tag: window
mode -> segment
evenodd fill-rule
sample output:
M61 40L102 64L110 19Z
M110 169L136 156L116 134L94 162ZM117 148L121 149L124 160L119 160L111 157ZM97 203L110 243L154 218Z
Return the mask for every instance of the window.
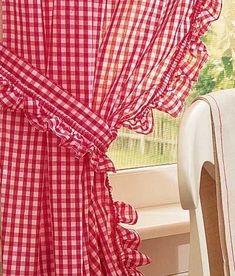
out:
M180 117L175 119L161 112L154 111L155 125L154 131L148 135L141 135L123 128L119 133L119 137L112 145L109 150L108 154L113 161L117 169L132 168L175 163L176 161L177 139L178 128L180 121ZM215 22L210 30L202 39L206 45L210 56L208 63L204 67L197 82L194 86L188 100L188 105L196 96L215 91L235 87L235 21L234 17L235 5L235 1L231 0L224 0L222 12L219 20Z

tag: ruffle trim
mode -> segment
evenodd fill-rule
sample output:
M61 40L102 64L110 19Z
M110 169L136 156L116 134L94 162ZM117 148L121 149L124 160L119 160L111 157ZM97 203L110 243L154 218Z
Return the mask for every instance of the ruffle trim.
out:
M96 174L95 183L92 192L90 201L88 204L89 208L88 221L87 225L89 225L87 232L89 233L88 254L90 271L98 270L103 272L96 275L136 276L142 276L143 274L137 270L137 267L149 264L151 261L149 257L138 251L138 248L141 242L140 237L136 231L125 228L120 224L136 224L138 217L136 210L130 205L120 201L114 201L112 195L112 188L109 184L108 175Z
M149 257L138 251L138 249L141 240L139 235L136 231L125 228L118 223L122 223L132 225L136 223L138 219L137 211L130 205L120 201L115 201L113 205L116 219L116 238L117 246L119 250L120 254L119 255L119 259L122 264L127 270L127 275L131 275L136 276L143 275L142 273L136 270L137 267L149 264L151 261Z
M90 156L90 162L94 170L102 172L111 171L116 172L112 162L105 153L105 152L97 147L94 137L89 133L85 133L83 129L79 132L65 122L63 116L58 116L46 107L47 104L40 99L35 99L29 96L25 96L22 90L18 88L19 86L16 81L12 82L5 76L1 73L0 78L0 105L3 110L10 109L13 111L20 109L23 111L29 122L33 127L43 132L50 131L62 140L59 145L71 149L75 154L75 158L80 158L87 154ZM106 152L108 145L103 145ZM51 108L55 110L55 107Z
M174 117L176 117L183 110L185 100L194 82L197 81L200 71L205 63L208 59L207 49L201 40L201 36L207 32L212 22L218 19L220 14L222 5L221 0L198 0L194 9L192 23L188 33L185 38L176 49L175 53L172 57L166 70L161 79L160 84L155 90L157 92L147 103L143 104L139 112L132 117L127 119L122 125L137 132L146 134L151 132L153 128L153 108L167 113Z

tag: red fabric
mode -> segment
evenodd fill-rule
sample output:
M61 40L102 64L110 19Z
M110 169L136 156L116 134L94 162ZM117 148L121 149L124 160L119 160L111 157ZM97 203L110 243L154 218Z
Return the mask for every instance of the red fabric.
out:
M120 127L125 126L143 133L147 133L152 130L151 109L156 108L176 116L182 108L184 100L207 57L205 48L200 41L200 36L207 30L210 23L218 16L221 6L219 0L178 1L132 0L124 1L86 0L55 0L23 1L4 0L3 5L3 42L0 46L0 103L3 109L0 114L1 194L3 265L3 275L91 275L142 275L135 267L149 263L149 258L137 250L140 240L138 234L119 225L120 222L134 224L137 219L137 214L131 206L122 202L114 202L111 195L111 189L107 177L107 171L115 171L114 166L105 153L109 145L115 138Z

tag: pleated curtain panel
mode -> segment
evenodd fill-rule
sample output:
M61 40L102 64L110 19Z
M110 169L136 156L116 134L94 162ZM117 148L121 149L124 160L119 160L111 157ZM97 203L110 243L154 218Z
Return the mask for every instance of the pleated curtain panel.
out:
M116 139L119 128L125 127L137 132L147 134L153 129L152 108L177 116L182 109L186 97L208 57L206 49L200 38L208 29L211 23L219 17L221 6L220 0L31 0L2 0L2 42L0 46L0 148L2 264L2 272L4 276L57 275L111 276L142 275L137 267L149 263L151 259L138 251L140 239L136 232L123 227L119 223L134 224L137 220L137 214L134 208L126 203L113 200L107 175L108 171L116 171L112 161L107 157L106 152L111 142Z

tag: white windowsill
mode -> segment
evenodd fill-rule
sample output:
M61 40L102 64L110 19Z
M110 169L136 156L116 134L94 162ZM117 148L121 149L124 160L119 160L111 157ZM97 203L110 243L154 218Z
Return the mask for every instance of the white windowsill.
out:
M111 173L109 177L112 188L113 186L113 191L112 191L114 199L123 201L132 205L137 208L169 204L180 203L179 196L177 180L177 169L176 164L172 165L164 165L152 167L143 168L126 170L119 171L115 174Z
M110 174L109 178L113 189L113 194L114 200L121 200L134 206L137 210L139 218L136 225L122 225L125 227L136 230L140 235L143 240L164 237L173 235L189 233L189 216L188 211L183 210L180 205L177 180L177 168L175 164L169 165L119 171L115 174Z
M189 215L188 211L183 210L179 204L170 204L166 205L153 207L149 207L138 209L138 222L134 225L126 226L128 225L122 225L125 227L136 230L139 234L142 240L165 237L173 235L184 234L189 233Z

